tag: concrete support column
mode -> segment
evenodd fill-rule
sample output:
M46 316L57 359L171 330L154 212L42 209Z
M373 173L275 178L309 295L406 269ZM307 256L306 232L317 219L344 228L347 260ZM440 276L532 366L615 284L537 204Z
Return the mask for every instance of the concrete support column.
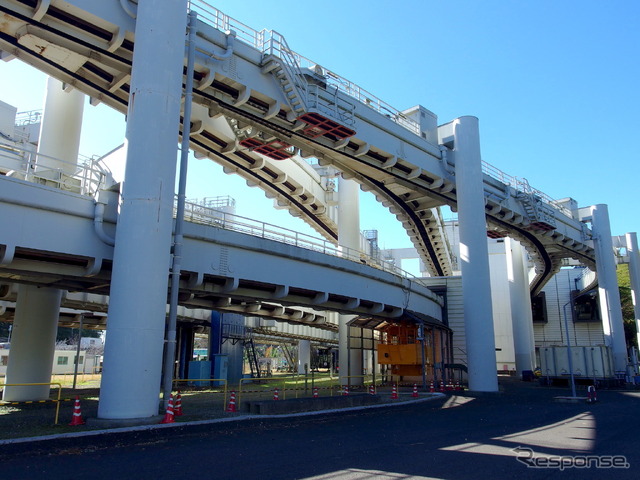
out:
M359 185L354 181L339 177L338 188L338 241L341 246L348 248L347 254L354 255L360 250L359 194ZM347 384L349 380L353 385L359 379L347 379L343 377L362 374L362 357L360 351L349 351L349 328L346 324L355 316L339 314L339 371L342 384Z
M607 205L600 204L590 207L595 251L597 276L598 280L599 302L605 340L605 344L612 349L615 370L619 372L626 372L627 357L623 323L616 271L616 265L614 257L609 218Z
M298 340L298 366L297 370L299 374L303 374L311 370L311 348L309 340ZM307 370L305 370L305 365L307 366Z
M127 126L127 162L115 245L103 373L98 417L105 419L143 418L158 415L172 232L172 219L186 28L187 0L147 0L138 4Z
M47 84L47 89L38 145L38 154L47 155L38 158L39 167L58 169L67 174L74 174L78 157L85 95L77 90L72 88L65 91L63 83L56 79L49 77Z
M18 290L15 318L12 333L10 354L6 374L5 382L9 384L14 383L49 383L51 379L59 312L62 295L62 290L25 285L19 285ZM35 401L49 398L50 385L40 386L8 386L4 388L3 401Z
M11 346L11 352L6 379L6 383L47 383L51 381L52 365L54 355L60 305L63 291L55 289L21 285L18 289L15 318ZM38 145L38 170L55 169L67 174L73 174L77 163L82 121L84 95L73 88L65 92L62 83L54 78L48 78L47 89ZM45 385L34 387L5 387L3 398L9 401L34 401L48 398L50 387Z
M506 246L511 312L513 332L516 369L520 376L524 370L535 370L535 349L530 292L526 264L526 251L518 241L511 239L507 239Z
M453 155L455 163L456 189L457 195L460 243L460 256L464 302L464 311L469 383L470 390L491 392L498 391L496 367L495 342L492 310L484 196L482 176L478 119L469 115L454 120L454 146Z
M637 333L638 345L640 345L640 258L638 248L637 234L634 232L626 234L626 239L627 253L629 257L629 269L632 298L632 300L634 307L634 314Z

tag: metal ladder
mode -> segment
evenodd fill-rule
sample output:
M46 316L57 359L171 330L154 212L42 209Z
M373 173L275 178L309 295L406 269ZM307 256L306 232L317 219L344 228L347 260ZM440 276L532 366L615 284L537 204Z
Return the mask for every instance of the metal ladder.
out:
M244 341L244 346L246 350L252 377L256 378L260 378L260 372L258 360L254 342L252 336Z
M289 47L282 35L274 31L264 31L260 33L267 37L262 39L263 47L262 74L272 73L277 78L282 89L296 117L298 117L306 112L307 83L302 75L296 55Z
M526 179L518 179L518 188L516 188L516 199L518 199L524 208L528 219L531 223L542 222L554 227L556 226L555 213L554 209L543 202L534 192Z
M294 371L296 370L297 362L297 355L293 355L295 354L290 350L289 345L285 344L282 344L282 349L285 357L290 366L290 368Z

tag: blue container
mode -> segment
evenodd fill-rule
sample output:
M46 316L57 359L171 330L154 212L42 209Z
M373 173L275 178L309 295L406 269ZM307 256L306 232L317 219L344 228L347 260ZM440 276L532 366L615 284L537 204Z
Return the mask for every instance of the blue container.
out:
M189 370L188 379L204 379L211 378L211 361L189 361ZM198 381L196 382L189 382L189 385L194 386L210 386L212 382L202 381Z

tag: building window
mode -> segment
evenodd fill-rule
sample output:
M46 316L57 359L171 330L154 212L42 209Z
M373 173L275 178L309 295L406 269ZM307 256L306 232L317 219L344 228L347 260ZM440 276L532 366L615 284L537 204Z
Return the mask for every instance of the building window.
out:
M58 365L68 365L68 363L69 357L63 356L59 356L57 362Z
M546 295L544 290L531 299L532 311L532 318L534 324L548 323L547 309L546 304Z
M0 357L0 366L7 366L8 364L8 356L6 355Z
M84 358L82 355L80 356L79 357L78 365L79 364L83 364ZM77 356L74 356L74 363L75 363L77 358L78 358Z

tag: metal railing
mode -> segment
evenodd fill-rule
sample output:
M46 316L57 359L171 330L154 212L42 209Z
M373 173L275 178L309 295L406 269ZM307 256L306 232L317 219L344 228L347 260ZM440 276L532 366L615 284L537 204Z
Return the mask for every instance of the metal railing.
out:
M189 0L189 8L197 12L201 20L215 28L222 31L233 30L237 33L237 38L263 52L267 41L271 42L277 37L286 48L273 48L268 52L296 64L298 68L307 68L320 75L326 82L328 92L332 86L335 90L342 92L350 97L384 115L407 130L419 136L421 132L419 123L409 118L402 112L356 84L288 48L282 35L276 32L265 29L258 31L225 14L203 0ZM522 190L527 183L525 179L521 179L508 175L497 168L483 161L483 172L490 176L518 190ZM536 189L531 189L542 201L571 218L571 212L546 194ZM320 95L316 93L312 100L320 102ZM349 105L344 104L345 111L353 110ZM324 104L320 107L328 108ZM303 91L307 91L306 86Z
M557 201L553 199L548 195L541 191L530 186L529 182L525 179L509 175L492 165L482 160L482 172L506 185L510 186L516 190L516 192L521 192L528 195L533 195L540 199L543 203L548 205L554 209L569 217L572 217L572 212Z
M284 37L276 31L270 30L264 30L259 33L261 35L259 48L264 56L270 55L281 59L280 66L302 104L301 107L306 111L307 100L308 94L307 90L308 84L302 77L300 69L300 56L290 49Z
M310 68L318 73L320 69L327 84L327 88L332 87L357 100L361 103L386 116L397 124L419 136L421 131L418 123L408 118L399 110L347 79L323 67L319 67L317 63L287 48L287 53L297 64L298 68ZM264 41L272 35L277 35L284 40L283 36L276 32L265 29L258 31L225 14L203 0L189 0L188 8L198 13L200 20L221 31L234 30L237 35L237 39L263 52L264 46Z
M0 387L13 386L43 386L47 385L57 387L57 398L53 399L36 401L18 401L14 402L10 401L4 402L7 404L34 403L45 403L49 401L56 403L56 407L54 424L57 425L59 420L59 414L61 399L61 395L62 387L60 383L54 382L49 383L0 383Z
M226 379L206 378L202 379L173 379L173 384L177 387L178 384L182 383L186 383L188 387L191 386L201 387L204 386L213 388L222 386L223 400L223 411L225 410L227 402L228 388L228 383ZM211 391L216 391L220 389L215 389ZM176 388L179 392L180 394L180 389Z
M360 251L331 243L329 241L275 225L225 212L191 202L185 202L184 220L188 222L206 225L242 233L306 249L368 265L401 277L409 278L419 284L425 284L413 275L397 267L394 263L375 258ZM174 216L177 211L174 204Z
M95 196L101 189L105 187L111 175L107 167L102 163L101 158L91 158L79 156L79 164L68 162L13 145L0 143L0 157L21 162L21 169L8 172L7 175L34 183L45 185L91 197ZM51 167L52 163L61 167Z
M19 112L17 113L15 118L15 122L14 122L16 126L25 126L35 124L41 122L43 112L40 108L40 110L35 110Z
M256 393L259 395L273 395L276 388L278 392L279 399L285 400L287 396L287 392L295 392L295 398L298 398L298 385L300 381L300 374L294 374L290 376L264 377L258 378L242 378L239 380L237 400L238 407L240 407L242 397L250 393ZM242 387L247 383L250 383L253 390L248 391Z

